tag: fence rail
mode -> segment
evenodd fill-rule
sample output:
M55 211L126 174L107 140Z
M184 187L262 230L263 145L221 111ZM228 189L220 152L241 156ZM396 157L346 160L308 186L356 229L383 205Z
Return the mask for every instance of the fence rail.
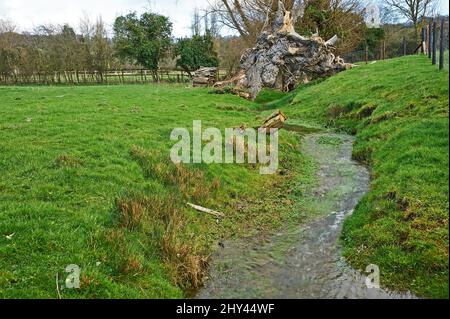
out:
M412 38L412 34L402 36L398 41L381 41L379 45L370 49L367 47L364 49L346 53L342 56L346 62L353 63L368 62L377 60L381 60L416 54L421 54L428 55L433 65L438 65L440 69L449 69L449 58L448 54L449 46L448 39L449 29L448 20L441 19L440 21L430 21L428 25L422 28L420 43L418 44L416 39Z
M104 72L94 71L64 71L42 72L35 72L28 74L23 74L14 72L8 73L0 73L0 85L25 85L29 84L42 85L73 85L106 84L116 85L121 84L142 84L159 82L168 83L187 83L191 81L191 76L186 72L181 70L161 69L156 72L145 69L122 69L118 70L109 70ZM218 76L222 77L226 75L226 70L221 69Z

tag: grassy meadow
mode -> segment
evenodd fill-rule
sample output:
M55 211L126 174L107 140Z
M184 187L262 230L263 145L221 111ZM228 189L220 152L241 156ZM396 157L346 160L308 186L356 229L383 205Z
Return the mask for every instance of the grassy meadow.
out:
M0 298L185 298L202 283L210 255L222 240L235 236L250 236L256 232L274 230L288 222L300 223L308 214L302 207L304 189L314 184L315 164L298 151L300 136L283 130L280 135L280 172L273 176L260 176L258 168L250 165L194 165L174 166L169 158L171 130L177 127L192 128L192 121L201 119L204 127L238 127L243 124L253 128L277 107L287 113L289 123L346 131L357 136L353 157L371 167L371 189L345 224L342 239L345 257L358 270L375 263L381 268L381 285L398 290L409 290L421 297L448 297L448 113L449 109L448 70L438 71L424 56L410 56L357 67L323 81L315 81L288 94L264 91L254 103L230 95L210 94L208 89L194 89L179 85L150 85L71 87L0 87ZM67 275L64 268L72 263L81 266L81 290L59 289ZM186 206L187 201L223 212L227 216L219 223L209 215L196 212Z
M309 182L313 166L296 151L299 141L295 133L281 133L281 154L280 166L285 176L261 176L258 168L247 165L194 165L176 166L170 161L169 152L175 142L170 141L170 132L177 127L192 129L192 120L202 120L203 127L238 127L242 124L253 126L261 122L257 105L234 96L210 94L204 89L194 89L176 85L53 87L0 87L0 298L178 298L186 296L201 283L210 254L220 241L231 236L249 235L260 230L277 228L287 220L299 218L301 213L293 211L287 189L295 182L300 191L302 183ZM81 290L62 290L66 276L65 267L71 264L81 266ZM227 216L220 224L209 215L196 212L186 206L187 201L223 212ZM300 175L304 177L300 182L294 178Z

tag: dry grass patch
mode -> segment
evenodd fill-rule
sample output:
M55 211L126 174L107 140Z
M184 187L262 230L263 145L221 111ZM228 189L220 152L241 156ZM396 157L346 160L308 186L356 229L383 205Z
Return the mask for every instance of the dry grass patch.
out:
M152 178L168 186L174 186L180 194L182 194L184 200L202 201L212 197L216 191L220 188L220 179L216 177L210 184L207 179L204 172L197 168L187 168L187 166L182 164L173 164L170 159L165 157L159 152L151 152L137 146L133 146L130 152L132 158L137 161L144 171L144 175L148 178Z
M59 168L70 167L77 167L81 165L82 165L82 161L76 157L68 154L62 154L58 156L57 156L54 162L55 166Z
M208 265L208 257L202 244L197 241L196 237L189 232L189 227L187 214L181 203L180 198L176 198L172 196L153 196L132 195L117 200L116 218L118 226L134 232L139 231L148 238L157 242L162 258L171 276L174 283L183 288L196 288L200 286ZM125 273L138 273L143 269L138 260L129 256L120 272Z

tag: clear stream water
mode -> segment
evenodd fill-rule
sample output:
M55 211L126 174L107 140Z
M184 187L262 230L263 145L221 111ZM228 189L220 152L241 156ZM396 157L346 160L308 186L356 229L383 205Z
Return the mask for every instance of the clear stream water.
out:
M400 294L381 289L367 288L365 276L347 265L342 257L338 241L345 218L350 215L359 201L368 190L369 180L368 170L351 159L354 138L347 135L328 133L315 133L304 136L302 150L318 163L318 186L308 194L309 201L307 209L314 211L316 217L297 227L288 227L276 234L227 241L214 255L209 277L204 287L198 293L196 297L200 299L217 298L259 298L282 299L299 298L303 299L384 298L415 298L410 294Z

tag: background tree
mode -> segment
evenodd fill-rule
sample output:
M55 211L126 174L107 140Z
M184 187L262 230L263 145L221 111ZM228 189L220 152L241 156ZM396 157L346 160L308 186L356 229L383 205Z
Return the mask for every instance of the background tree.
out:
M428 15L432 13L436 8L438 1L436 0L386 0L386 4L395 12L402 17L405 18L412 23L415 29L415 39L417 44L419 41L419 30L420 24L424 19Z
M167 17L152 13L145 13L139 18L135 13L131 13L125 16L121 16L117 18L114 24L114 30L115 36L114 41L117 54L121 59L127 59L136 64L142 65L152 71L154 79L158 80L157 73L160 61L169 51L172 41L171 35L172 33L172 24Z
M107 34L106 29L103 22L101 18L99 18L95 26L93 35L91 43L91 52L93 68L100 73L101 80L103 80L103 73L109 69L111 63L112 57L112 51L107 38Z
M248 47L241 37L235 36L230 36L228 37L220 37L215 39L215 46L217 50L220 63L220 67L226 69L228 75L234 74L238 70L240 66L240 59L243 51Z
M51 77L50 81L60 81L62 76L68 83L79 79L74 78L74 71L98 71L98 80L101 81L104 73L115 61L113 54L111 42L107 37L106 29L100 17L95 24L84 21L84 27L81 34L77 34L70 25L42 25L35 28L32 33L0 32L0 74L28 76L44 73ZM14 30L9 27L1 30ZM55 71L58 75L55 80Z
M58 48L59 52L58 57L60 57L60 71L72 71L76 70L80 68L80 66L78 58L79 54L79 42L76 34L74 29L70 26L66 24L67 25L63 25L61 32L57 35L56 39L58 44Z
M16 26L12 21L5 19L1 19L0 17L0 34L6 33L9 32L15 32L16 30Z
M259 34L272 25L280 2L282 2L287 10L300 17L296 26L300 33L313 34L318 31L320 36L326 38L337 34L342 40L338 51L342 52L354 49L359 43L363 35L364 26L363 11L359 0L284 0L280 1L276 0L216 0L211 7L211 12L215 13L218 17L218 21L224 26L236 31L242 38L246 42L248 47L253 46Z
M256 38L265 26L270 25L278 7L278 0L217 0L212 3L210 11L216 15L219 23L237 32L247 44L250 47L256 42ZM293 5L295 1L291 0L283 0L287 9L292 9Z
M0 72L7 74L12 74L18 69L18 65L20 62L20 52L24 44L24 36L19 34L15 32L16 28L15 24L12 21L4 19L0 19Z
M305 2L304 15L298 20L296 28L300 34L307 35L311 35L317 32L323 39L328 39L336 35L341 39L337 45L337 54L343 54L356 49L360 43L364 40L366 25L364 21L364 9L359 1L351 0L309 0Z
M200 35L201 31L201 18L198 9L195 9L194 12L192 19L191 28L191 32L192 36L199 35Z
M218 55L214 48L213 38L210 32L206 31L205 35L195 35L191 38L180 39L175 46L174 55L178 58L176 64L188 73L190 74L201 67L217 67L219 64Z

